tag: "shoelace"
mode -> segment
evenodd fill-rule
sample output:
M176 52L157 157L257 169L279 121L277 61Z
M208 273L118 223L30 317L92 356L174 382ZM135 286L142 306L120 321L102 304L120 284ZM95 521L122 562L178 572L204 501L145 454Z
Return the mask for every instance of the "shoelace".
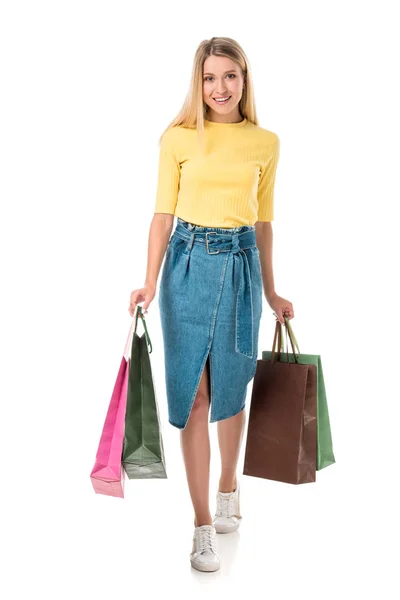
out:
M198 535L196 538L196 551L202 552L205 550L210 550L214 551L216 550L214 534L213 530L209 528L198 529Z
M220 494L218 494L218 502L217 515L224 517L229 517L233 515L234 511L233 507L234 493L229 496L223 496Z

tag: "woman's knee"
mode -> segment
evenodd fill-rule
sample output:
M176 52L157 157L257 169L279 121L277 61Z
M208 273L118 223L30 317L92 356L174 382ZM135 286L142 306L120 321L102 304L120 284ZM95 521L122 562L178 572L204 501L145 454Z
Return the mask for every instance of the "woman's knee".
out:
M209 395L203 391L199 390L196 395L193 405L192 410L194 412L201 412L209 409Z

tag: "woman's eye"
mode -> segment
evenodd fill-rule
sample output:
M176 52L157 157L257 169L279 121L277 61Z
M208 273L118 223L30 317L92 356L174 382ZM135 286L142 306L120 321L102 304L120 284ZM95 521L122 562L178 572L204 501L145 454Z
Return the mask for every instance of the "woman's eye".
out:
M204 80L207 81L213 78L212 76L206 76ZM229 76L227 77L231 77L235 78L236 76L236 75L232 73L227 75Z

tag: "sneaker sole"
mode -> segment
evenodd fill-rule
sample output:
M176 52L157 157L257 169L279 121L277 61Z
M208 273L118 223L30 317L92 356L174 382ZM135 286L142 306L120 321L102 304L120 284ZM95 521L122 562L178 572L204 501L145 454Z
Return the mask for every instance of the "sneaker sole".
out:
M231 526L225 526L225 527L220 525L214 524L215 529L217 533L230 533L236 531L239 527L241 523L241 521L240 519L237 523Z
M191 566L197 570L205 572L211 572L216 571L220 569L220 564L216 565L208 565L210 566L204 565L200 565L191 559L190 558Z

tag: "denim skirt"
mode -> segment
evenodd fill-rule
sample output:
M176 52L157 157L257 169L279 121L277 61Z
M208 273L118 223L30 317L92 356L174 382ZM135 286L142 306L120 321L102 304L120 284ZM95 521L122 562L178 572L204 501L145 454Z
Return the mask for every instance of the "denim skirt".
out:
M256 245L255 226L249 225L231 228L209 227L192 224L178 217L166 251L160 283L158 300L164 347L165 376L169 423L180 429L184 429L188 421L208 356L210 360L210 423L229 418L237 414L245 408L248 382L254 377L257 365L259 328L262 311L262 292L263 288L259 251Z

